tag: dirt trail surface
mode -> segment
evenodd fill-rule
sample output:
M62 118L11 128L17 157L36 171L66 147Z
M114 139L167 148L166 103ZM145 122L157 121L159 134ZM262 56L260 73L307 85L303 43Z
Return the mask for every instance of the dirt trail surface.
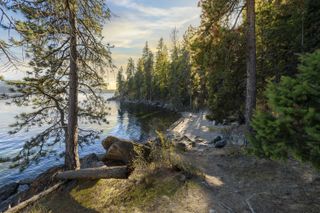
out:
M209 202L207 207L210 213L217 212L263 212L268 213L273 212L295 212L299 213L314 212L320 212L320 177L319 173L310 167L291 160L285 163L276 162L268 160L260 159L246 155L240 146L229 143L226 147L219 149L213 148L209 142L218 135L224 134L231 138L236 134L239 138L239 127L233 128L226 126L218 126L218 130L212 122L206 121L203 113L185 115L171 131L178 136L173 136L177 142L184 142L190 149L183 154L184 160L189 162L202 170L205 176L205 181L202 182L206 189L205 196ZM194 140L197 142L195 146L190 145ZM224 129L225 128L229 129L226 135Z
M197 151L189 151L184 154L185 160L190 162L197 167L201 168L205 176L205 181L201 183L207 188L206 195L209 201L208 206L209 212L261 212L265 213L276 212L297 212L295 213L319 212L320 208L320 179L318 174L310 168L305 166L300 165L296 162L291 161L285 164L280 163L267 160L261 160L251 157L242 154L238 147L228 146L222 149L209 148L201 152Z
M205 118L205 114L204 112L196 113L189 113L185 112L187 113L182 113L182 118L180 119L172 125L171 131L175 134L184 135L193 140L197 138L198 137L202 138L204 140L209 141L213 138L218 135L216 131L211 131L210 127L214 126L219 129L219 126L215 126L213 121L210 121ZM222 127L221 125L220 128Z

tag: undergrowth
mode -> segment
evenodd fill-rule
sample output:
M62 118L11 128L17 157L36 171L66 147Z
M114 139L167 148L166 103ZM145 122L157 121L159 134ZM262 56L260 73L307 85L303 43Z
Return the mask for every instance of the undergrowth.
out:
M140 147L135 147L135 152L138 154L133 163L134 169L138 171L138 174L149 175L155 172L160 169L169 169L184 173L186 175L189 177L194 176L203 176L201 171L189 163L186 162L180 152L169 139L165 137L163 133L157 132L158 137L156 141L148 143L148 145L150 148L150 154L146 159L143 149Z

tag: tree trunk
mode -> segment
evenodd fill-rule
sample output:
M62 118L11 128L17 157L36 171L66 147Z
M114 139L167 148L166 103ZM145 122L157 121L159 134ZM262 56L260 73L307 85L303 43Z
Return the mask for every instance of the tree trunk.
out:
M92 168L82 169L74 171L69 171L61 172L57 174L56 178L65 180L70 179L107 179L111 178L122 179L126 179L128 176L128 171L127 166L117 166L113 167L101 166L103 167Z
M245 113L246 125L247 131L251 131L250 123L252 118L253 112L255 108L256 104L256 48L255 25L255 0L247 0L247 20L248 24L247 35L247 74L246 97L246 104Z
M72 0L68 0L67 2L69 13L70 35L70 61L69 84L69 90L68 113L68 117L67 134L65 159L65 163L66 169L71 170L80 169L80 164L78 152L78 108L78 82L77 49L76 21L76 3Z

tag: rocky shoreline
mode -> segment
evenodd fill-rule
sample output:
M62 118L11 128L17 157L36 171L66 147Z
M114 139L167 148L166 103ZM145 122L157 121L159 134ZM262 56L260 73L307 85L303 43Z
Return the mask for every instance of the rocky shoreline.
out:
M222 148L229 143L240 145L244 139L244 136L239 133L238 136L236 132L239 131L237 126L230 126L216 125L211 122L206 120L204 113L181 113L182 117L175 122L170 126L165 134L174 144L179 149L184 151L187 150L196 150L201 151L210 148ZM63 166L56 166L39 175L38 177L33 180L24 180L6 185L0 189L0 212L12 207L53 186L60 182L53 177L59 172L63 171ZM102 162L105 156L93 153L86 156L81 159L81 168L94 168L92 167L102 166ZM157 103L134 101L125 101L126 103L135 104L147 104L155 107L159 107L168 110L173 110L169 106ZM108 162L103 164L109 166L119 165L114 157L119 154L117 149L120 147L116 147L114 151L110 152L113 156L113 161ZM203 129L202 126L214 128L212 132L207 129ZM106 150L110 150L110 146L105 146L105 142L101 142ZM150 138L149 141L157 141L157 138ZM116 138L108 137L109 138L113 138L112 141L118 140ZM193 126L198 124L198 129ZM227 138L226 133L230 135ZM128 154L131 151L126 150Z
M166 102L160 101L139 100L132 100L118 96L114 96L106 100L109 101L118 101L122 103L128 104L141 105L149 106L157 108L159 108L170 111L179 113L182 111L187 110L187 108L180 108L176 107L172 104Z
M58 184L64 182L55 177L57 174L64 171L63 164L59 166L54 166L38 176L34 179L27 179L16 182L10 183L0 188L0 212L3 212L43 192ZM81 169L93 168L107 166L107 167L127 165L130 171L130 162L133 158L134 147L137 146L142 147L146 147L145 145L124 140L111 136L109 136L101 142L107 153L98 155L99 154L92 153L80 159L81 165Z

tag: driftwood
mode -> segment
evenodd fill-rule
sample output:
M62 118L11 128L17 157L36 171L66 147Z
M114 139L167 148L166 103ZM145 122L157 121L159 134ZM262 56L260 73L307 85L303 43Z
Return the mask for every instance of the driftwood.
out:
M62 172L57 173L56 178L64 180L71 179L107 179L111 178L120 179L126 179L128 176L128 170L126 166L117 166L113 167L101 166L103 167L90 168L75 170L73 170Z
M60 182L46 190L34 196L29 199L22 202L12 208L10 208L4 213L13 213L21 211L23 209L29 205L35 202L41 198L45 196L59 188L65 182Z

